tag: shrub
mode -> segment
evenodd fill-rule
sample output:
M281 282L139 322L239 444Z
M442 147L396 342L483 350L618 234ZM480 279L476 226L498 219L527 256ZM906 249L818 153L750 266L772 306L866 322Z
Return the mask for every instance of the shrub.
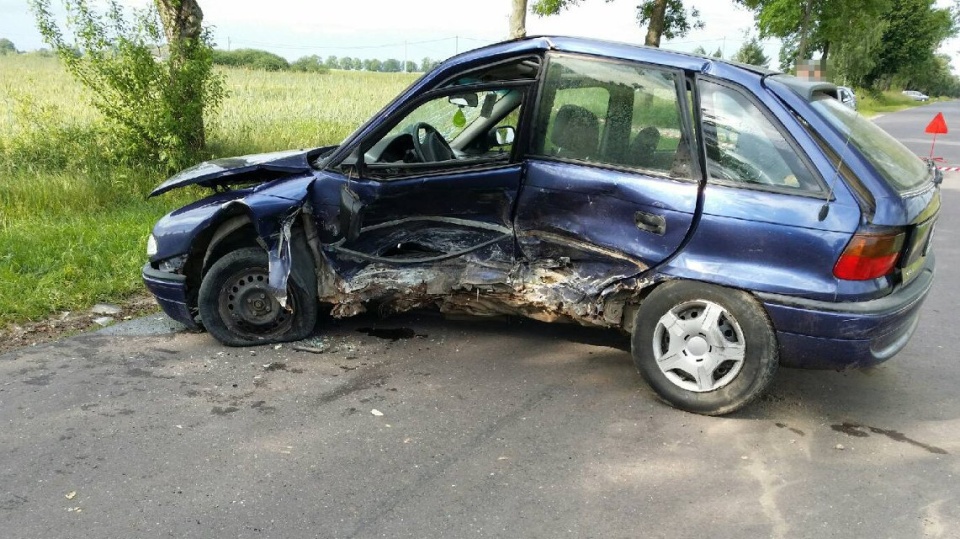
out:
M92 104L108 120L118 158L130 162L155 162L168 169L179 169L196 161L204 144L203 114L217 108L223 97L223 80L212 71L210 35L204 30L199 39L183 39L176 43L166 42L156 9L134 10L129 17L115 0L108 1L105 14L94 12L85 0L64 0L68 12L67 27L74 36L74 44L68 43L50 12L50 0L30 0L42 37L53 49L70 74L92 93Z
M290 68L294 71L317 73L327 73L328 69L327 64L317 55L303 56L291 64Z
M268 71L279 71L289 69L290 65L285 59L273 53L267 51L255 49L238 49L229 51L219 50L214 50L212 59L214 64Z

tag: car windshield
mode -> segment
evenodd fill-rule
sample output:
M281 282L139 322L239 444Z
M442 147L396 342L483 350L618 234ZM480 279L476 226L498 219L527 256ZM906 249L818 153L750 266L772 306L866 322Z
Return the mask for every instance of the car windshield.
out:
M916 189L931 179L932 169L919 157L885 131L832 97L822 96L812 100L812 106L858 150L877 170L889 184L901 193Z

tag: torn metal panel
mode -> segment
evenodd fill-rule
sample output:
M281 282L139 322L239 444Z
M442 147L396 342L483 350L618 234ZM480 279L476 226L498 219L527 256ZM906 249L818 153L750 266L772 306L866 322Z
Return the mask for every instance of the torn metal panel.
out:
M279 237L276 242L276 248L268 250L269 270L269 289L282 307L287 308L287 281L291 272L292 264L290 244L292 225L298 215L294 214L284 220Z
M321 268L320 300L334 305L332 312L333 317L349 317L365 311L367 304L376 303L382 312L400 312L419 307L435 306L445 313L475 316L514 315L550 322L564 321L597 326L614 327L621 326L625 304L636 299L639 291L652 282L630 278L646 269L633 264L613 271L605 264L555 259L532 262L511 260L507 254L512 248L510 236L444 260L399 265L384 261L373 261L348 276L336 274L328 263ZM324 250L324 256L343 254L332 246Z

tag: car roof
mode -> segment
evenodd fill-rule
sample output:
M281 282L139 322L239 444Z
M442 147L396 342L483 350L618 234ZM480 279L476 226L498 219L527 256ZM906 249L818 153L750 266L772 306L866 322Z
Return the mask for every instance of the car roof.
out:
M552 51L594 55L604 57L654 63L682 69L698 71L710 71L711 66L718 64L732 66L759 76L769 76L780 72L757 66L733 62L706 56L628 43L588 38L560 36L531 36L497 43L462 53L448 60L449 64L459 66L503 54L541 53L547 51Z

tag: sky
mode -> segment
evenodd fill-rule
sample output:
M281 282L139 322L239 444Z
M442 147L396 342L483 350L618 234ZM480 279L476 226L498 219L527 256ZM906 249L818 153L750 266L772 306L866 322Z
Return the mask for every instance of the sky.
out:
M293 0L199 0L204 13L204 23L211 27L218 48L256 48L268 50L292 60L308 55L410 60L419 63L422 58L442 59L463 51L507 38L510 0L325 0L315 1ZM637 0L583 0L581 4L559 15L543 18L529 13L527 20L528 35L571 35L642 44L646 29L638 26L635 20ZM752 13L729 0L686 0L685 5L698 8L705 27L673 40L664 40L660 47L690 52L700 45L710 53L720 48L728 59L755 31ZM33 50L43 46L25 0L0 0L0 37L7 37L21 50ZM779 42L773 39L763 40L765 53L771 60L771 68L778 65ZM960 40L949 41L942 51L953 56L955 69L960 66ZM120 0L123 4L142 5L149 0Z

